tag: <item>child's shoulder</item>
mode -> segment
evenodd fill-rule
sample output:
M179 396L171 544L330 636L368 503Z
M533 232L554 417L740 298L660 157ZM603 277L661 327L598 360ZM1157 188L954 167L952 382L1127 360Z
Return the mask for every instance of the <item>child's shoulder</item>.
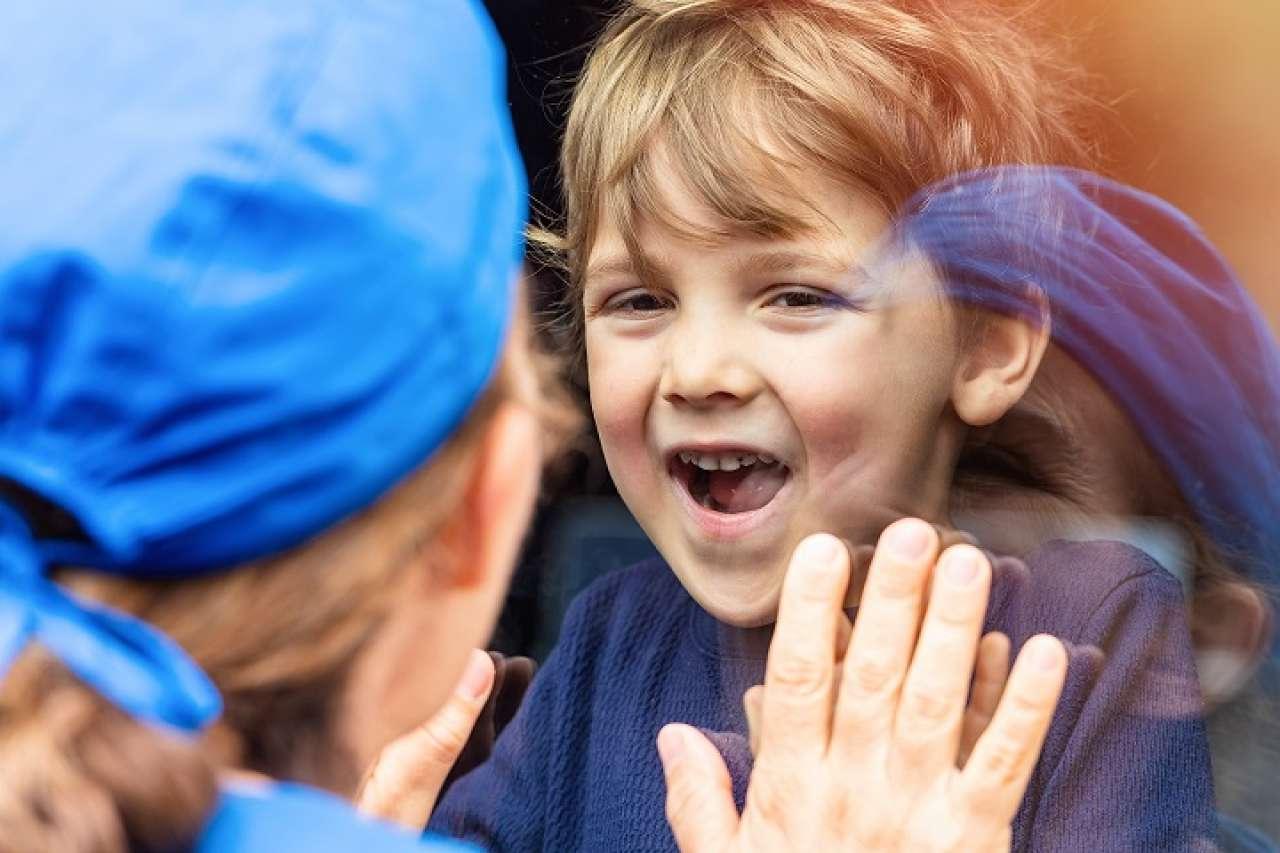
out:
M1127 543L1107 540L1083 541L1055 540L1047 543L1023 559L996 557L990 621L1014 637L1044 631L1072 641L1089 640L1090 635L1111 630L1109 626L1120 623L1132 631L1171 618L1182 619L1183 595L1181 583L1174 575L1144 551Z

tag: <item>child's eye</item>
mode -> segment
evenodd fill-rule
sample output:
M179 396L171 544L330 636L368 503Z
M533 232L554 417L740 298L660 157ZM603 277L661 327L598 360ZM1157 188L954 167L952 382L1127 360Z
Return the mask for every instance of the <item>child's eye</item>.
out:
M802 288L790 287L772 295L766 304L772 307L796 310L813 310L817 309L849 307L848 301L839 295L822 289L806 287Z
M642 316L652 314L663 310L668 307L668 300L659 295L646 291L628 291L612 298L606 302L602 312L621 315Z

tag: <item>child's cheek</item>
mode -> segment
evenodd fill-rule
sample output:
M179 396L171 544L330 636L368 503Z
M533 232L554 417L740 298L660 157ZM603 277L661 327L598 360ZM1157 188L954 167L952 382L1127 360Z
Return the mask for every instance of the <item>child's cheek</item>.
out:
M628 358L615 347L588 339L588 355L589 387L593 417L610 472L619 488L625 492L634 487L648 474L652 464L647 438L646 419L652 399L652 378L642 366L653 361L641 358Z
M819 370L812 369L792 371L785 381L773 383L783 396L782 402L803 443L807 463L816 468L829 468L839 465L866 448L866 443L877 435L876 423L884 422L892 426L899 402L882 381L882 371L858 369L863 354L847 351L823 354L824 358L811 358L809 364L842 365Z

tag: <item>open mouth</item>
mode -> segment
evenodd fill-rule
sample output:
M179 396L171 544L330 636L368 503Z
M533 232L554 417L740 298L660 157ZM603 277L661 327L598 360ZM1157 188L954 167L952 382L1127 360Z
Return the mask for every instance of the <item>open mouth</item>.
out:
M710 511L725 514L739 514L761 509L771 502L786 483L790 473L786 465L763 453L745 450L706 452L684 450L673 454L669 463L670 475L685 489L696 503Z

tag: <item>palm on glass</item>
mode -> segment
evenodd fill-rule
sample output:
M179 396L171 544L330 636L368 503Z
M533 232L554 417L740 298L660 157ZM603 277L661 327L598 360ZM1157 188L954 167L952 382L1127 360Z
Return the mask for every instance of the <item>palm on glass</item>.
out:
M1002 636L981 637L992 569L982 552L968 545L952 546L940 555L937 533L926 523L906 518L884 531L872 560L855 624L843 643L847 623L841 608L850 578L850 556L839 540L824 534L809 537L795 550L786 577L763 690L758 695L758 754L741 816L733 803L728 773L716 748L695 730L679 724L664 728L658 739L668 783L668 818L681 849L692 852L837 849L939 851L1009 850L1013 819L1041 748L1066 675L1067 653L1057 638L1041 635L1027 641L1005 682L1002 664L1009 652Z

